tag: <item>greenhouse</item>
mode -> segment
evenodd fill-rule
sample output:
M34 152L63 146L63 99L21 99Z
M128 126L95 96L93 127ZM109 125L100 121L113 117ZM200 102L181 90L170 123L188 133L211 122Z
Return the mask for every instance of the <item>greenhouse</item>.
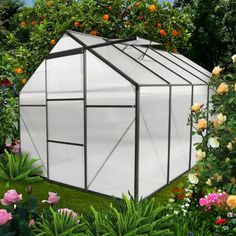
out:
M129 193L137 198L150 196L164 186L172 181L192 167L195 161L193 144L197 141L192 135L192 126L187 124L187 119L190 113L191 105L197 102L209 100L208 80L212 74L180 54L172 53L158 49L159 44L142 38L116 39L111 40L72 31L67 31L37 69L20 93L20 119L21 151L40 159L44 170L44 176L50 180L77 187L89 191L111 196L121 197L122 193Z

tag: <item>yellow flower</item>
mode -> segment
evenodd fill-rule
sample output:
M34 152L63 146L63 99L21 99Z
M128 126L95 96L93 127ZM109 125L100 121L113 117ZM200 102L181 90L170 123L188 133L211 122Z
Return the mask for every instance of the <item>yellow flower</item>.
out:
M227 157L225 160L225 161L227 164L230 160L231 159Z
M228 90L228 85L226 83L222 83L218 86L217 91L217 93L222 95L223 94L227 92Z
M221 113L220 112L217 116L217 121L219 125L221 125L226 121L227 117L225 116Z
M196 159L199 161L203 160L203 159L206 155L207 154L200 149L199 148L196 152Z
M207 185L212 186L212 182L210 178L208 178L208 180L206 182Z
M212 72L212 75L217 76L222 72L223 68L219 67L221 66L218 66L214 67L214 68Z
M199 119L197 124L197 128L198 130L202 130L206 128L207 127L207 123L206 119L202 118L203 119Z
M200 108L204 105L201 103L196 103L192 105L191 110L196 113L196 112L200 111Z
M236 208L236 195L230 195L227 200L228 201L226 201L228 206L232 209Z
M188 174L188 179L191 184L198 184L199 180L197 176L195 175L197 174Z
M213 148L218 148L220 144L217 137L213 137L215 138L212 137L210 138L209 138L208 142L208 146L212 147Z
M231 58L234 64L236 61L236 54L234 54Z
M231 142L229 142L227 146L227 147L230 152L233 148L233 146Z

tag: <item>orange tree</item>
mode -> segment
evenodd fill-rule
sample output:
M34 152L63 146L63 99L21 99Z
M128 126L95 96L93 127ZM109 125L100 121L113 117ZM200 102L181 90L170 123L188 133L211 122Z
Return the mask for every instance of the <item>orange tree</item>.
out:
M6 78L11 82L16 89L16 92L20 90L43 59L57 42L66 30L70 29L94 35L110 38L128 38L134 36L144 37L162 43L163 47L174 52L187 44L190 33L192 27L188 15L174 8L168 3L159 4L158 1L150 0L145 1L123 0L82 0L78 1L74 0L36 0L34 7L26 7L20 8L16 14L9 21L9 30L5 30L2 44L1 63L0 71L1 79Z

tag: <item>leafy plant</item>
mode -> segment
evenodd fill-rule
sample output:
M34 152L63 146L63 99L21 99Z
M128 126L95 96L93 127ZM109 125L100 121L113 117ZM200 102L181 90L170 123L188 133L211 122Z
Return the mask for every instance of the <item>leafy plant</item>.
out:
M1 155L0 158L0 179L1 179L8 182L13 182L22 181L32 182L41 180L41 176L36 176L42 173L41 166L34 166L34 163L38 161L38 159L30 159L28 155L26 154L18 155L13 153L9 153L6 149L5 154Z
M130 200L123 194L123 200L118 203L112 204L109 207L107 213L98 212L92 206L91 209L92 214L85 216L82 220L85 224L80 228L85 234L90 236L95 235L125 236L140 235L154 235L167 236L174 235L170 228L171 227L170 222L171 216L167 216L167 208L163 207L154 207L154 199L148 200L143 200L137 201L132 199Z
M77 232L79 227L81 227L78 221L78 218L73 218L71 214L62 214L50 207L50 211L43 214L37 224L36 223L35 235L40 236L71 236L80 235Z

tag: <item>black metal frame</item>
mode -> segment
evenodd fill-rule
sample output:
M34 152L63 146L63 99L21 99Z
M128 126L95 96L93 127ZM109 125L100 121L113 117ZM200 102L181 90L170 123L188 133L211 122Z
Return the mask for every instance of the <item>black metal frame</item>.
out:
M104 196L109 196L107 195L88 190L87 173L87 108L120 108L118 107L126 108L135 108L135 136L134 177L134 198L139 200L139 153L140 131L140 87L161 87L165 86L169 87L169 97L168 120L168 144L167 167L167 184L175 180L170 180L170 161L171 139L171 124L172 102L172 87L183 86L191 86L191 105L193 104L194 92L194 86L207 86L206 82L183 67L172 61L170 61L189 73L192 74L205 84L193 84L188 80L178 73L167 67L148 54L144 54L156 63L160 64L180 77L187 83L185 84L171 84L155 72L130 55L116 46L115 44L123 43L134 40L134 38L128 39L110 41L103 39L107 42L89 46L88 46L81 41L68 30L66 34L80 44L82 47L65 51L48 54L45 61L45 95L46 105L34 105L26 104L24 105L19 103L19 107L35 106L36 107L46 107L46 135L47 169L47 177L50 181L60 183L56 181L50 180L49 157L49 142L55 143L80 146L84 148L84 189L77 187L73 187L81 190L98 194ZM128 81L135 87L135 105L87 105L87 65L86 54L87 50L102 61ZM83 98L51 99L48 98L47 80L47 60L53 59L66 56L77 55L82 53L83 57L83 92L84 94ZM49 140L48 113L48 102L59 101L77 101L79 100L84 102L84 144L67 142L56 140ZM94 50L94 48L102 47L111 45L124 54L149 71L154 74L160 79L166 83L164 84L139 84L109 61ZM191 167L192 141L192 121L190 128L189 166L187 172ZM132 46L136 50L142 52L138 47ZM209 87L208 85L207 99L209 100ZM159 189L147 197L149 197L161 190ZM164 57L155 50L151 48L149 49ZM177 57L181 61L192 67L191 65ZM70 185L62 183L63 185L70 186ZM194 68L198 71L205 75L204 73ZM166 59L171 60L166 57Z

